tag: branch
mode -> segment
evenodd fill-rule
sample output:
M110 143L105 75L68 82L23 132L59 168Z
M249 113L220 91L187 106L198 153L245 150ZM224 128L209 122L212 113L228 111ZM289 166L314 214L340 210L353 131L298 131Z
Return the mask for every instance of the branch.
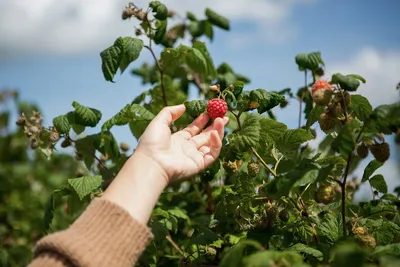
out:
M262 158L252 146L251 149L252 151L258 159L271 174L275 177L277 176L276 172L272 169L271 168ZM241 129L240 117L240 113L238 114L234 113L230 108L229 110L234 116L235 117L238 124L238 128Z
M96 156L94 152L93 154L91 153L87 153L88 155L93 156L100 165L100 166L106 170L108 170L107 166L105 165L103 161ZM76 145L76 140L71 139L69 136L66 136L67 139L73 143L75 143Z
M167 241L180 253L184 258L185 256L184 252L179 248L179 247L172 239L170 234L168 233L166 237Z
M156 63L156 65L160 73L160 77L161 83L162 94L164 105L164 106L168 106L168 103L165 89L164 80L164 72L160 65L160 64L155 55L153 49L149 46L145 45L144 47L148 49L150 52L152 56ZM151 44L151 39L150 41L150 46Z
M277 175L275 171L272 169L271 168L262 158L252 146L251 149L252 151L258 159L264 166L274 177L275 179Z
M305 95L306 90L308 90L307 77L307 70L304 71L305 75L305 84L303 92L300 100L299 101L299 111L298 128L302 127L301 126L302 120L302 105Z
M358 135L354 144L353 145L352 150L349 155L347 159L347 162L345 170L344 175L343 181L340 183L342 193L341 196L341 201L342 207L341 211L342 215L343 233L344 237L345 236L347 235L346 224L346 185L347 179L354 150L356 145L359 141L367 123L368 122L365 122ZM347 114L345 114L346 118L347 121Z
M215 207L212 195L212 191L209 182L204 182L204 186L207 197L207 210L210 215L212 215L215 211Z

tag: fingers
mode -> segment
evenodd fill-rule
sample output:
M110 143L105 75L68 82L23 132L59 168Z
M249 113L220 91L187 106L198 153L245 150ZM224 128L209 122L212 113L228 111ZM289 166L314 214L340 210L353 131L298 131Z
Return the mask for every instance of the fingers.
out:
M210 139L209 152L204 155L204 167L206 168L209 166L216 160L220 153L222 145L222 141L219 134L216 130L213 130L210 134Z
M224 127L228 122L229 120L226 116L223 120L222 118L217 118L211 126L210 126L201 133L191 138L190 141L194 143L197 149L209 143L210 141L210 133L215 130L221 140L224 136Z
M180 131L177 133L187 139L191 138L191 137L196 135L200 133L208 122L210 118L207 113L203 113L197 117L193 122L184 129Z
M184 104L180 104L182 105L170 106L166 107L162 109L154 119L153 121L158 123L162 123L168 125L168 126L173 122L179 118L185 112L186 108Z

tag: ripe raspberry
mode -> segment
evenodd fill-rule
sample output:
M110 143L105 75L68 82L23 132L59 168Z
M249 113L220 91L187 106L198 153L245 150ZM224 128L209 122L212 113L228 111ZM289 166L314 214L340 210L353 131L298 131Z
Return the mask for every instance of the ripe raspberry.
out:
M363 143L361 144L357 147L357 153L360 157L360 158L364 159L368 156L369 152L368 147Z
M259 165L257 164L258 163L252 162L247 165L248 174L252 177L254 177L258 175L259 171Z
M335 196L334 188L332 186L328 185L321 185L316 192L315 199L318 203L328 204L332 202Z
M217 98L213 98L215 99L210 100L207 106L207 111L209 115L212 119L215 119L219 117L222 118L224 117L226 113L228 108L226 103L225 100Z
M327 132L333 129L335 126L337 122L337 120L336 119L331 117L327 114L326 113L322 113L318 121L321 129L322 130L325 132Z
M376 160L383 163L384 162L389 159L390 155L390 149L388 143L385 142L381 144L377 144L377 143L369 147L369 148L371 152L374 156Z
M319 105L325 105L329 104L330 101L332 96L332 87L327 81L323 80L319 80L314 83L314 84L311 89L312 97L315 103Z

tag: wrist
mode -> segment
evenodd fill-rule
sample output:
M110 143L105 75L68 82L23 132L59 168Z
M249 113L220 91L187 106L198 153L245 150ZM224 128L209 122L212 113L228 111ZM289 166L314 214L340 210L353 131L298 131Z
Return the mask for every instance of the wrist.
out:
M132 169L133 177L139 177L145 175L150 179L155 179L149 182L152 187L154 185L151 183L155 183L158 185L162 185L164 189L168 186L170 180L169 176L162 166L155 160L150 156L145 153L141 152L140 150L136 150L129 159L126 164L129 166L129 169ZM151 175L148 174L151 173Z

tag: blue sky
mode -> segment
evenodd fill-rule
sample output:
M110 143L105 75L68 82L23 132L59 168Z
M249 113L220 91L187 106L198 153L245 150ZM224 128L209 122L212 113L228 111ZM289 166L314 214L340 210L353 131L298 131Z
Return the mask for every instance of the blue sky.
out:
M217 65L225 60L237 71L251 78L252 82L248 89L263 88L275 91L287 87L297 88L303 84L303 74L298 71L293 59L297 53L321 51L327 67L327 73L332 74L336 72L360 74L367 79L367 84L361 86L358 93L367 96L375 106L400 100L400 94L395 88L400 79L400 15L400 2L396 0L377 1L371 0L330 0L257 0L237 1L209 0L199 1L167 0L165 5L179 12L194 11L199 17L203 16L204 8L209 7L231 19L231 32L216 30L214 42L208 47ZM0 0L0 87L18 88L22 99L37 102L42 109L47 124L51 122L51 118L69 111L73 100L103 110L103 121L113 115L138 94L148 88L141 85L139 80L131 76L128 71L121 76L117 76L115 85L104 81L101 71L100 51L113 43L117 37L130 35L133 31L131 22L120 21L120 12L128 1L120 0L103 0L91 1L67 0L62 2L54 0L37 0L34 5L28 0ZM292 127L296 127L298 103L292 102L284 112L277 111L279 118ZM392 161L382 171L394 183L398 173L398 158L392 157ZM118 139L134 143L127 127L113 130ZM139 60L130 67L138 66L140 62L152 60L144 49ZM143 0L134 3L144 6L147 1Z

